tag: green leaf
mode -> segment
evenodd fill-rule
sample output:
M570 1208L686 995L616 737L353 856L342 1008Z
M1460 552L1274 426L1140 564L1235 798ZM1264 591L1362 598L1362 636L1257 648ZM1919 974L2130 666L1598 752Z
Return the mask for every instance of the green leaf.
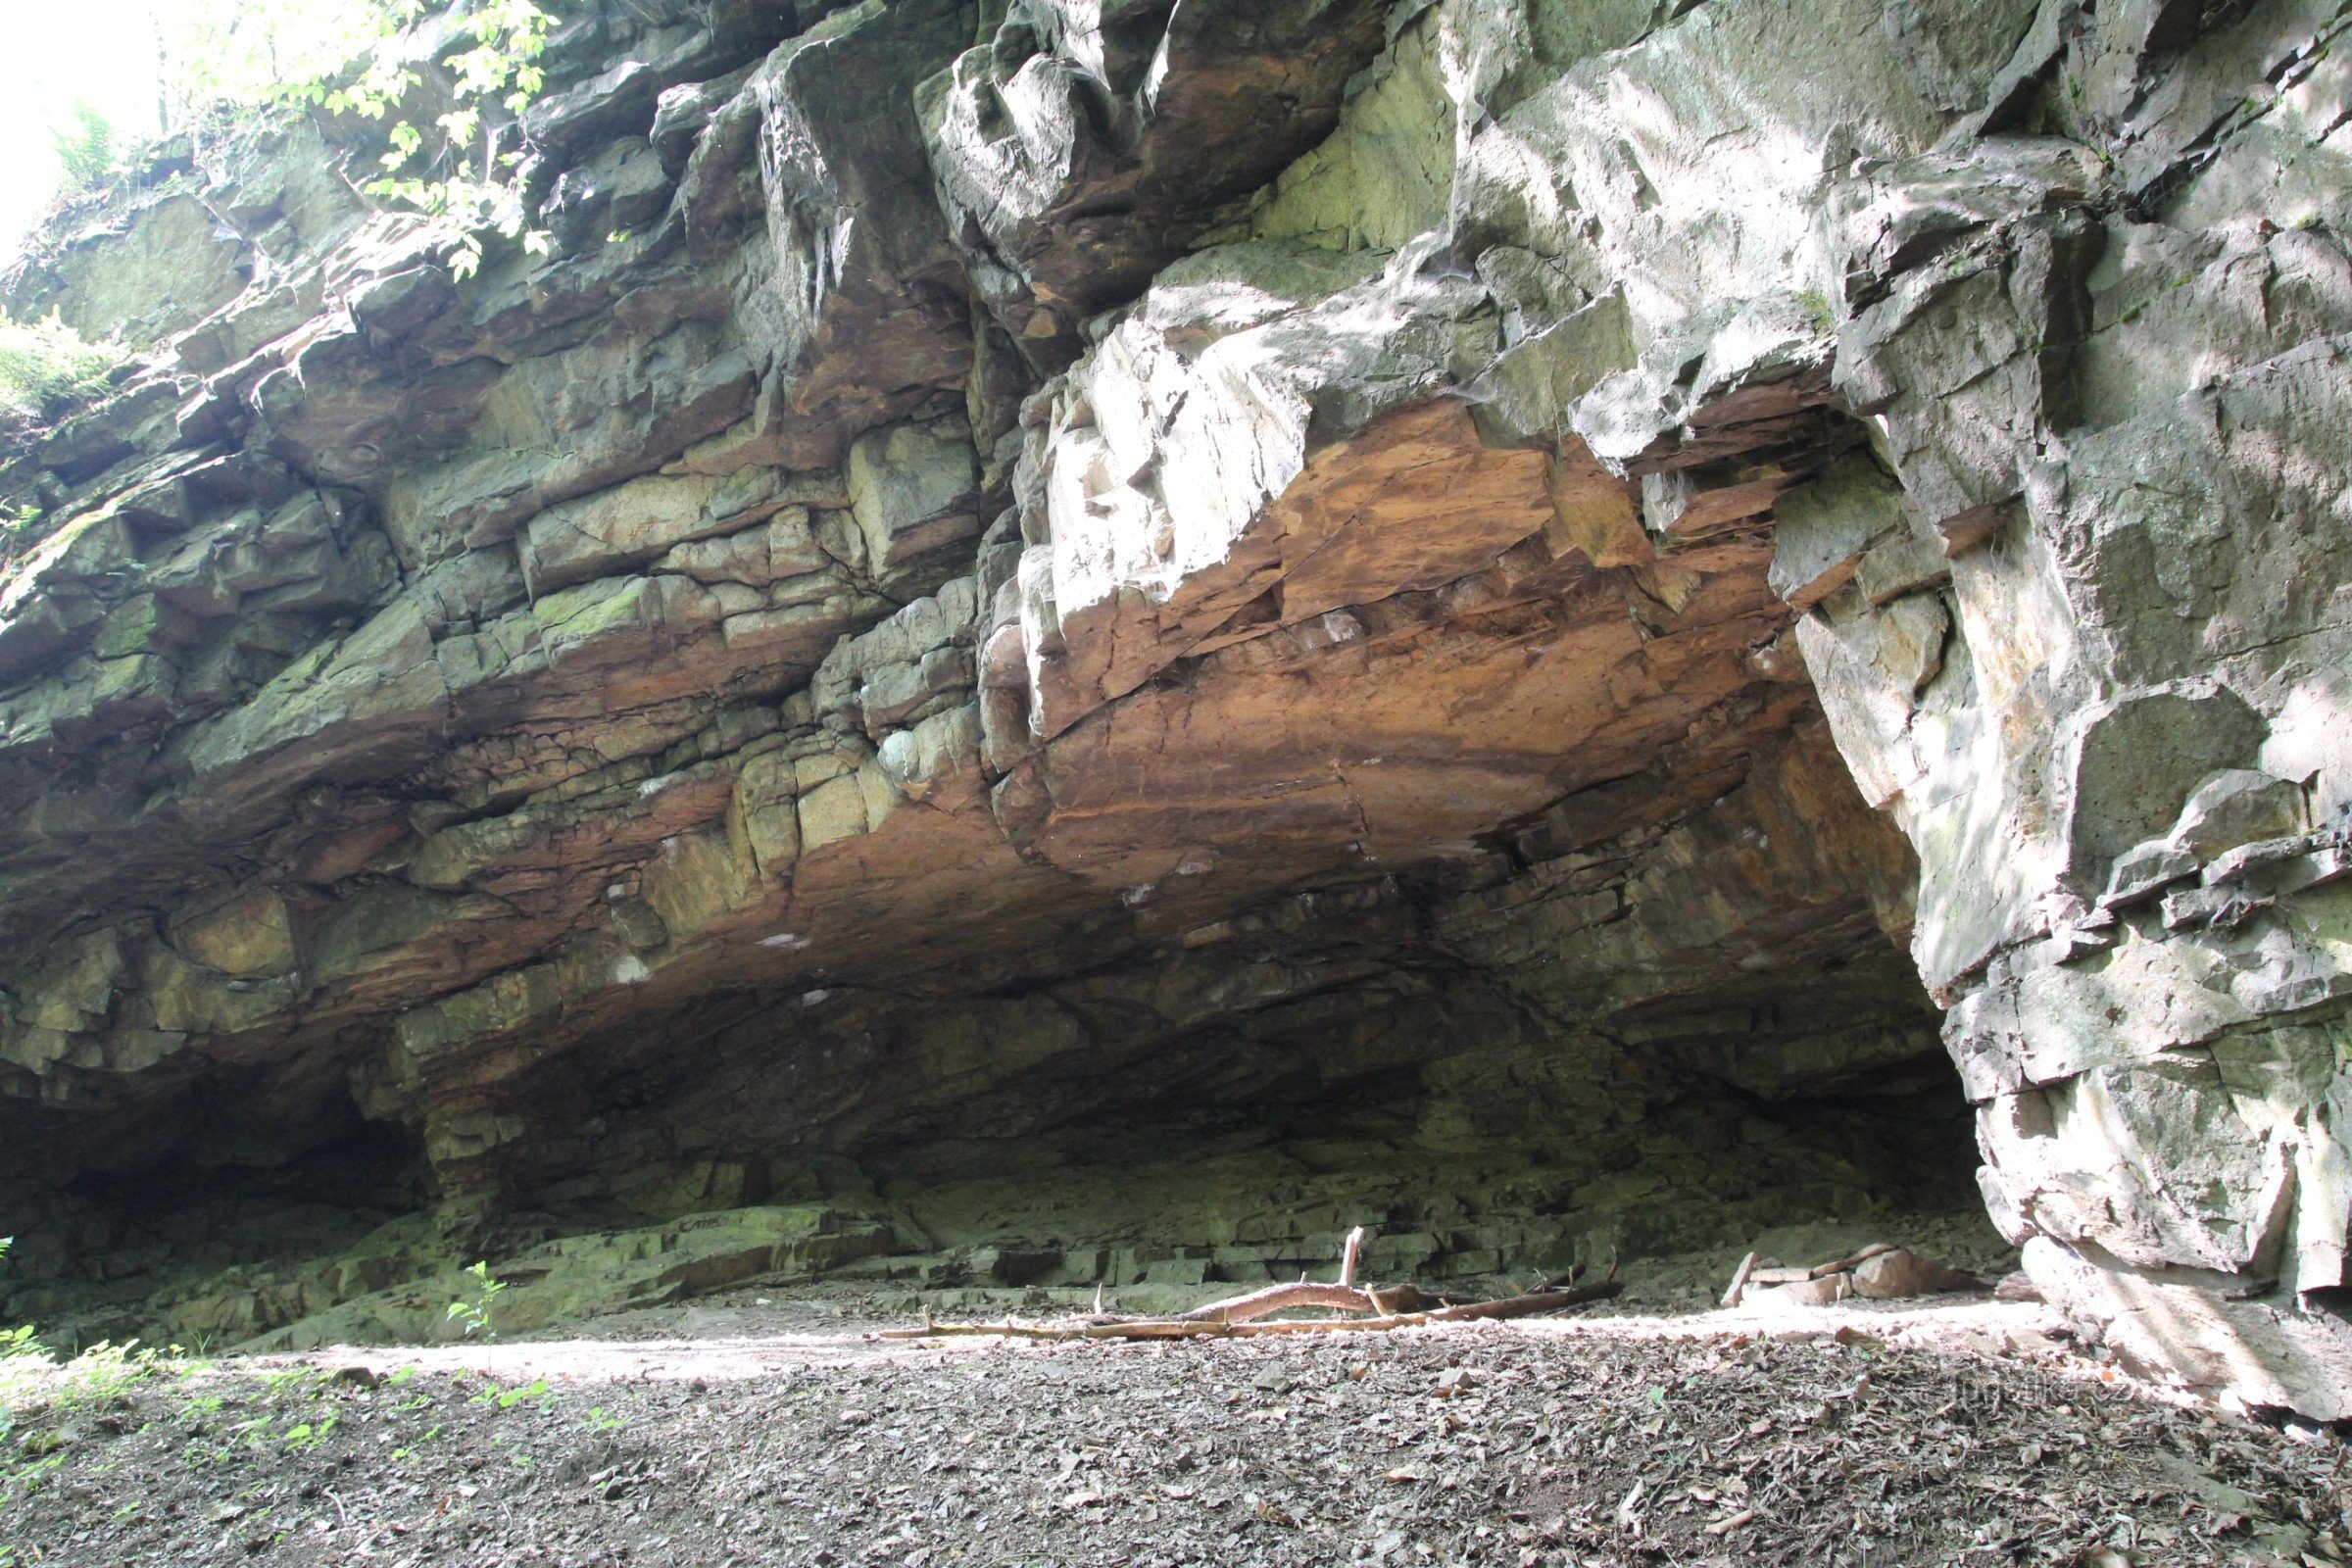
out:
M511 238L521 234L524 220L511 184L519 155L498 149L506 120L521 115L546 84L540 60L556 22L552 12L531 0L471 0L465 6L426 4L424 0L181 0L165 29L166 96L193 110L218 104L323 107L328 113L389 122L375 157L384 176L362 187L370 198L437 218L469 231L492 227ZM418 69L406 63L431 34L401 34L431 13L460 10L467 46L453 50L443 41L432 65L456 89L422 128L394 113L423 81ZM477 272L484 255L478 234L449 252L453 272L462 279ZM545 254L526 236L528 254Z

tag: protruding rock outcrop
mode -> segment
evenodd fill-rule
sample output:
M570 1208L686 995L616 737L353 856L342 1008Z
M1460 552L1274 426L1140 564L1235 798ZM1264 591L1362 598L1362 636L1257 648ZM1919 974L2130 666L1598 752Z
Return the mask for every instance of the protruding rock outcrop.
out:
M1467 1273L1883 1203L1945 1202L1966 1154L1935 1108L1975 1104L1983 1196L2042 1288L2137 1362L2323 1419L2352 1417L2347 1252L2352 762L2343 553L2352 305L2338 8L1915 3L1195 5L645 6L565 29L522 178L559 244L458 280L416 220L365 210L332 172L353 131L300 122L220 146L36 244L10 296L147 352L107 401L13 438L0 488L39 518L13 546L0 612L1 1134L32 1305L160 1311L233 1253L212 1222L137 1215L137 1195L185 1170L251 1198L268 1173L406 1168L373 1207L496 1243L774 1202L859 1254L980 1246L1005 1280L1282 1270L1362 1218L1386 1266ZM275 1329L434 1267L413 1219L368 1268L315 1269L211 1322Z

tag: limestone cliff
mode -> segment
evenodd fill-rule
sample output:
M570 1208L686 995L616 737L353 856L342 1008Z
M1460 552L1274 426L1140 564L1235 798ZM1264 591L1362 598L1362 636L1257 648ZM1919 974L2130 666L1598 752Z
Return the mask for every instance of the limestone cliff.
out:
M662 1284L957 1247L1004 1279L1265 1277L1369 1218L1380 1268L1466 1274L1738 1236L1782 1219L1947 1203L1968 1167L2039 1286L2141 1365L2328 1420L2352 1416L2352 11L2332 0L642 0L572 8L523 135L522 192L559 242L454 277L440 236L353 193L370 127L288 115L164 158L37 240L5 294L144 356L103 403L10 435L0 491L27 511L0 595L0 1148L21 1312L105 1309L187 1331L398 1328L382 1295L449 1245L499 1247L706 1213L798 1214L737 1254L687 1250ZM244 1246L206 1208L262 1194L281 1234ZM217 1268L263 1278L223 1308Z

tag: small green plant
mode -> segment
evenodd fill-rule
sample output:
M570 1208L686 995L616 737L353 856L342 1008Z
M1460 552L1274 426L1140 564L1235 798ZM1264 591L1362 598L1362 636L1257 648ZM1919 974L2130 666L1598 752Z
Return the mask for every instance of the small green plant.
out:
M36 1328L28 1324L0 1330L0 1440L14 1430L14 1407L33 1396L45 1373L55 1364L46 1348L38 1341ZM0 1258L13 1247L13 1238L0 1238Z
M487 233L519 241L526 254L545 254L552 236L528 226L512 179L520 155L514 121L545 84L541 59L556 17L533 0L468 0L454 6L420 0L180 0L177 20L165 28L167 94L187 118L270 104L386 122L380 176L366 185L368 195L416 210L436 220L451 270L461 279L478 270ZM430 63L446 110L421 123L400 117L424 82L416 52L402 37L431 11L458 23L460 46Z
M36 1433L19 1445L23 1454L9 1467L0 1471L0 1510L30 1496L44 1486L49 1476L64 1465L68 1456L63 1450L66 1441L56 1433Z
M32 323L16 322L0 312L0 404L37 417L54 416L73 404L89 401L105 392L116 369L129 359L128 350L117 342L88 342L55 314ZM12 514L11 531L17 524Z
M120 1396L134 1385L156 1374L164 1357L157 1350L140 1348L134 1339L119 1345L103 1341L85 1348L64 1365L64 1376L55 1394L59 1404L68 1408L100 1405Z
M316 1420L298 1422L290 1426L280 1438L281 1446L288 1452L301 1451L323 1443L334 1431L338 1423L334 1415L320 1413Z
M415 1445L419 1446L433 1442L442 1434L444 1427L437 1422L416 1438ZM404 1461L413 1456L416 1450L415 1446L404 1446L393 1448L389 1456L395 1461Z
M330 1375L321 1369L308 1366L295 1365L279 1368L262 1370L255 1375L255 1381L273 1396L301 1397L327 1382Z
M0 502L0 537L12 541L26 535L36 528L44 514L42 509L15 503Z
M1826 334L1837 330L1837 313L1828 295L1819 289L1808 289L1800 293L1799 300L1817 329Z
M406 120L394 121L387 129L388 150L379 159L384 174L367 186L368 194L412 208L443 222L452 233L445 253L453 274L463 280L480 269L485 232L518 240L526 255L546 255L553 245L549 232L528 227L511 179L520 157L518 139L508 132L545 83L541 57L555 19L532 0L479 0L464 22L473 44L442 61L454 79L453 107L433 120L434 136ZM295 90L331 111L383 120L419 80L416 73L379 45L354 79L330 90L322 84ZM403 0L388 13L405 23L416 15L413 0Z
M592 1406L586 1417L586 1425L591 1432L600 1435L615 1434L626 1429L627 1423L624 1419L611 1415L601 1406Z
M505 1410L523 1400L546 1397L550 1387L543 1378L529 1384L504 1390L494 1383L486 1386L478 1393L470 1396L470 1402Z
M496 1338L493 1318L497 1298L508 1288L506 1282L492 1278L487 1260L481 1260L464 1271L475 1281L476 1292L473 1300L453 1300L447 1308L447 1318L461 1323L466 1337Z
M118 132L104 114L85 100L76 99L72 108L70 125L51 128L52 141L68 190L85 190L101 184L113 174L117 167Z

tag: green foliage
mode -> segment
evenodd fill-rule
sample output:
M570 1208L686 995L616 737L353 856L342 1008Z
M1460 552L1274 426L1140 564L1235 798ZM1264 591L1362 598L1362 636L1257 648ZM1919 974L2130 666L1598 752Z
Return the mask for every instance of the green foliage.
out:
M448 1304L447 1317L463 1324L466 1337L479 1336L494 1340L493 1312L498 1296L508 1288L506 1282L491 1277L488 1263L483 1259L465 1271L475 1281L476 1293L474 1300L454 1300Z
M14 1381L8 1374L35 1366L46 1367L51 1364L47 1349L38 1342L36 1329L29 1324L9 1329L0 1329L0 1415L4 1413L10 1402L8 1385ZM12 1238L0 1238L0 1257L4 1257L13 1245ZM4 1435L7 1423L0 1419L0 1435Z
M66 1364L64 1379L57 1392L57 1403L68 1408L98 1405L115 1397L157 1372L162 1353L153 1349L140 1349L134 1340L119 1345L104 1341L86 1348Z
M488 1385L479 1393L470 1396L470 1402L505 1410L521 1401L544 1398L549 1394L550 1385L543 1378L526 1385L503 1389L494 1382Z
M445 1429L443 1425L436 1423L419 1435L415 1442L419 1445L430 1443L438 1439ZM403 1461L414 1455L416 1449L412 1446L404 1446L392 1449L389 1457L396 1461Z
M68 189L85 190L104 182L117 169L118 135L115 127L103 113L85 100L75 100L72 110L72 125L52 128L50 132Z
M454 274L462 279L479 270L485 231L519 240L526 254L545 255L552 243L546 231L529 228L510 179L520 153L505 145L504 129L545 86L540 59L555 19L531 0L478 0L466 24L473 43L445 61L454 78L455 106L434 119L435 136L403 120L389 125L389 148L379 161L386 173L368 186L368 192L442 220L457 231L447 253ZM354 85L325 94L321 101L330 109L382 119L416 77L407 70L388 76L372 69Z
M479 270L486 232L520 241L527 254L546 254L550 236L529 226L510 181L518 157L512 122L545 85L540 60L556 19L533 0L471 0L458 9L466 46L437 59L452 105L424 127L394 114L422 83L419 65L401 47L401 31L425 14L424 0L196 0L175 46L168 46L177 95L187 107L272 105L318 107L331 114L386 122L382 173L366 186L368 194L439 220L451 232L447 256L460 278Z
M32 1337L32 1329L22 1328L3 1335L12 1347L0 1360L0 1414L44 1401L66 1411L93 1408L119 1397L134 1385L158 1374L165 1359L160 1351L138 1348L134 1341L119 1345L101 1341L60 1365Z
M333 1414L320 1414L314 1420L295 1422L283 1433L279 1441L284 1451L297 1452L323 1444L336 1428L339 1422Z
M297 1398L307 1396L330 1381L332 1374L317 1367L295 1365L281 1368L264 1370L255 1374L255 1381L273 1396Z
M106 390L112 373L130 357L120 343L86 341L54 313L37 323L18 323L0 313L0 405L35 416L53 416L74 404L88 401Z
M318 102L325 82L370 69L401 28L416 19L421 9L416 0L184 0L163 38L168 92L183 117L213 108Z

